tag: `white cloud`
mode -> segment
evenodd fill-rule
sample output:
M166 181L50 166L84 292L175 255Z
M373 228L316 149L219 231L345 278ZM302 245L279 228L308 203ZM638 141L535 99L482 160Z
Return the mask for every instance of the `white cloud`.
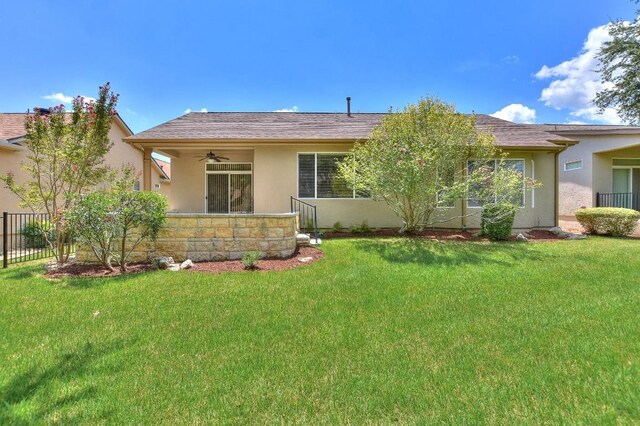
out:
M566 109L570 111L569 115L573 118L612 124L617 124L621 122L614 108L607 108L602 114L598 114L598 109L593 103L593 99L598 92L609 87L602 82L598 71L599 65L596 55L603 43L610 40L609 25L604 25L592 29L589 33L581 51L578 55L553 67L545 65L534 75L538 79L551 79L549 86L543 89L540 99L544 104L557 110Z
M494 113L490 116L517 123L525 123L527 124L534 123L536 118L536 111L521 104L511 104Z
M195 111L189 108L184 111L184 114L187 114L191 112L193 112ZM207 108L201 108L198 112L208 112Z
M272 111L274 112L298 112L298 108L297 106L293 106L290 108L285 108L277 110Z
M59 102L63 104L68 105L72 104L74 97L68 96L60 92L56 92L58 93L53 93L49 95L42 96L42 98L50 101ZM97 99L87 96L83 96L85 102L95 102Z

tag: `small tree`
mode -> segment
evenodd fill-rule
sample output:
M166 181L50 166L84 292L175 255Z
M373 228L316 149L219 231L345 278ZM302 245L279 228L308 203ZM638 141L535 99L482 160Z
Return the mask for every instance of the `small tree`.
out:
M96 257L104 267L113 272L112 262L115 258L122 272L126 272L126 266L128 258L138 245L145 239L155 240L160 229L165 220L165 212L168 204L164 195L155 192L139 191L133 191L133 170L125 167L122 177L115 183L111 189L93 192L79 198L73 209L68 213L67 217L80 243L90 247Z
M450 206L453 201L464 197L469 182L480 177L476 171L468 178L464 165L468 158L490 158L495 152L493 135L488 131L479 131L475 125L475 116L458 113L454 105L445 103L435 98L426 98L415 104L409 104L400 112L390 113L384 117L381 124L372 131L368 140L354 145L351 155L338 165L340 174L347 182L352 182L358 192L370 192L374 199L384 200L394 213L402 219L404 224L401 232L411 233L420 230L427 224L435 209L441 206Z
M70 253L71 240L65 216L79 195L105 180L109 169L103 165L104 158L111 146L108 136L111 124L112 116L116 114L118 95L113 94L108 83L100 87L97 100L88 102L80 96L74 99L72 113L67 113L63 104L46 111L38 110L25 118L26 134L24 144L28 151L27 161L20 166L30 175L30 181L20 184L16 182L12 173L0 177L7 188L19 197L22 206L30 209L35 213L47 212L54 232L42 233L49 246L53 249L58 265L66 262Z

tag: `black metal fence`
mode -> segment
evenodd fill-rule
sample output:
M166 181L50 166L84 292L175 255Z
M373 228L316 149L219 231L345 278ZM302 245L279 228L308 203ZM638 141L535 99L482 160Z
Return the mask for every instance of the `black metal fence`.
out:
M291 196L291 212L299 214L299 231L311 235L313 231L313 238L318 238L318 233L317 210L316 206L305 202Z
M7 268L9 264L14 264L27 261L53 257L55 253L46 239L52 240L54 237L54 232L49 219L49 215L44 213L15 213L3 212L2 217L2 245L1 249L2 257L2 264L3 268Z
M632 209L640 211L640 193L596 193L596 207L620 207Z

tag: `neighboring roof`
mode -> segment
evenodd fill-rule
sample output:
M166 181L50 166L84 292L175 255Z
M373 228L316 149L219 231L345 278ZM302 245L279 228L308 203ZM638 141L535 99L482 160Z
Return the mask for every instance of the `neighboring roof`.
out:
M542 125L537 125L545 130L545 131L561 135L563 134L570 135L608 134L640 134L640 126L620 125L600 125L578 124L540 124Z
M171 163L152 157L153 162L157 165L161 173L160 174L161 178L165 179L166 180L170 180L171 178Z
M127 138L128 142L139 143L162 141L227 141L231 140L262 141L295 140L301 141L328 140L362 140L368 138L372 129L379 124L385 113L353 113L349 116L345 113L309 113L239 112L192 112ZM548 133L542 129L513 123L486 115L478 114L477 119L478 128L492 129L498 146L521 148L546 148L559 149L558 144L576 143L573 140Z
M18 138L24 136L26 133L24 125L24 122L26 114L24 113L0 113L0 139L8 140Z
M24 124L27 113L0 113L0 139L10 140L22 137L26 135ZM114 117L115 122L127 136L131 136L133 133L126 123L122 119L117 113Z

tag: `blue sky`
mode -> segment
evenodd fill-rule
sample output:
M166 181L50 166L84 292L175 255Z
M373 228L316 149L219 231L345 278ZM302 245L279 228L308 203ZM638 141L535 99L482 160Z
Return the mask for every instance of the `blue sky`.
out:
M502 117L531 122L616 122L614 110L604 117L596 116L589 100L599 84L592 55L607 35L602 26L614 18L633 19L637 5L627 0L535 1L317 1L100 1L36 1L0 3L0 47L3 59L0 69L0 112L20 112L36 106L52 105L75 95L95 96L99 85L109 80L120 96L119 112L136 133L182 114L188 109L215 111L269 111L292 108L301 111L344 111L346 95L352 96L353 111L382 112L433 94L455 104L463 112L495 113L502 110Z

